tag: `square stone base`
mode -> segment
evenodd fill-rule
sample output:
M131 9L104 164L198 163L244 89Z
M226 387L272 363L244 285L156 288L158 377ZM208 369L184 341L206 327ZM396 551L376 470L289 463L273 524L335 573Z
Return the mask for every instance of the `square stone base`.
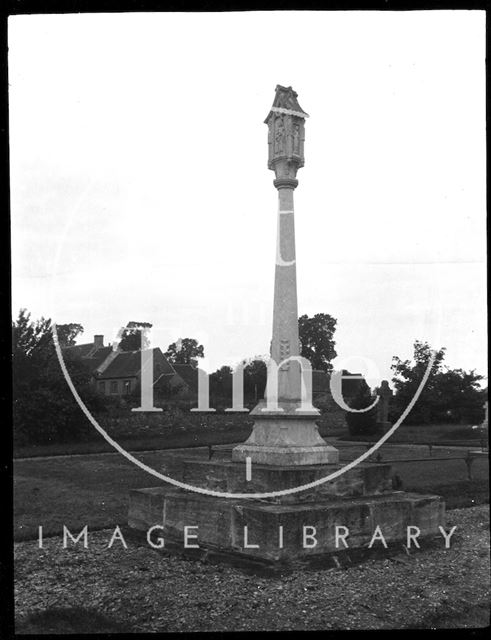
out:
M439 496L397 492L353 498L339 498L299 504L277 504L258 501L216 498L165 486L130 491L129 525L136 529L147 531L154 526L160 527L152 534L181 545L184 551L186 533L188 547L223 551L268 561L293 561L343 550L345 546L339 539L336 545L336 527L347 527L341 533L349 532L345 538L349 548L358 549L369 546L378 525L386 543L407 542L407 526L418 526L421 538L437 534L439 525L445 526L445 504ZM382 541L376 540L372 546L382 547Z

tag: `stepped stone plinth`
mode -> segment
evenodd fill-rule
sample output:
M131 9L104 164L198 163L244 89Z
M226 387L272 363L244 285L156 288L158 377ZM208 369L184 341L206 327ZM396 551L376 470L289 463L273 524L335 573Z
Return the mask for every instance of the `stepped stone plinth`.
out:
M277 465L255 464L252 470L251 479L247 479L245 465L233 461L219 460L176 459L175 461L168 461L162 469L163 473L175 479L192 486L227 493L271 493L303 486L321 480L341 468L340 464L325 465L281 466ZM260 499L263 501L277 504L304 503L313 501L338 499L344 497L358 497L366 495L376 495L392 491L391 465L380 463L363 463L333 479L308 489L285 495L277 495Z
M286 562L304 559L310 556L334 553L346 547L336 542L336 527L346 527L346 542L351 550L368 546L378 526L387 543L406 542L408 526L418 526L421 538L432 536L438 532L438 525L444 525L445 505L439 496L399 492L391 492L356 495L356 491L340 495L335 492L322 498L293 502L285 501L281 503L265 500L216 498L166 486L130 491L129 526L146 532L155 525L163 528L159 531L165 540L181 545L185 550L185 529L194 536L191 543L200 548L248 556L255 559Z

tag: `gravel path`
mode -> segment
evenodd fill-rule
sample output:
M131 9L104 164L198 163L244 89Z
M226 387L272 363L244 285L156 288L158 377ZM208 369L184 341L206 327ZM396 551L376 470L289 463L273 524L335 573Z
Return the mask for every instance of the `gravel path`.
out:
M81 545L63 550L60 537L45 540L44 549L38 549L36 541L15 544L15 595L18 632L27 631L23 624L27 615L53 608L64 609L75 607L104 614L109 630L112 622L130 632L175 631L202 631L426 628L483 626L489 624L489 506L448 511L447 528L458 525L451 547L446 551L443 543L436 548L388 559L372 561L343 570L296 571L288 575L271 578L261 578L229 566L218 566L161 555L145 546L138 546L128 539L128 550L117 541L111 549L106 549L113 530L89 533L89 549L84 549Z

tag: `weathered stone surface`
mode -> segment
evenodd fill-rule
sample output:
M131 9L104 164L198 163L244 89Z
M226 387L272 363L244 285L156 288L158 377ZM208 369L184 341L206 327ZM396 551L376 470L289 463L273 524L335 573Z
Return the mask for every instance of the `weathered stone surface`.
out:
M339 456L338 450L323 439L320 435L315 421L320 415L319 411L312 406L312 410L304 410L299 401L287 401L283 400L278 402L279 412L268 412L266 401L261 401L250 414L256 417L253 430L247 441L235 447L232 454L232 459L238 462L245 461L248 456L254 463L274 465L289 465L334 464L338 462Z
M251 480L246 480L246 466L232 461L184 459L178 463L169 460L162 471L174 478L193 486L229 493L264 493L293 488L315 482L338 470L341 465L275 466L255 464L252 469ZM262 499L276 503L302 503L316 501L323 499L334 499L392 492L391 469L390 464L363 463L332 480L327 481L314 487L288 495Z
M338 450L328 444L309 447L304 447L292 445L280 446L269 446L244 443L235 447L232 458L236 461L246 460L249 456L256 464L285 465L293 465L330 464L336 463L339 458Z
M406 541L408 525L418 526L422 537L436 534L438 525L444 526L444 504L440 497L397 492L368 497L346 498L327 502L300 504L271 504L248 500L222 499L164 487L130 491L129 525L144 531L155 525L163 526L163 537L184 544L184 527L198 527L189 531L198 537L189 542L203 548L218 549L273 561L299 559L308 556L334 552L345 547L339 540L336 547L336 526L346 527L349 532L346 541L351 549L369 545L378 525L386 542ZM309 547L315 541L303 536L313 534L316 541L315 546ZM283 545L279 542L282 534Z
M268 374L266 397L270 406L277 403L279 409L266 416L264 403L260 403L250 414L256 417L252 434L248 440L234 449L233 456L234 461L243 461L248 457L255 463L275 465L299 465L336 463L339 459L338 450L321 439L314 420L321 415L312 405L312 390L311 377L304 376L302 386L302 369L299 361L300 351L298 319L295 241L294 201L293 193L298 183L296 178L297 170L304 165L303 147L305 118L307 114L299 107L296 93L292 88L277 85L274 103L265 121L268 126L269 161L267 166L276 173L274 184L278 191L277 234L273 314L273 327L271 345L271 361L278 366L277 375ZM298 407L302 396L311 408L298 413Z

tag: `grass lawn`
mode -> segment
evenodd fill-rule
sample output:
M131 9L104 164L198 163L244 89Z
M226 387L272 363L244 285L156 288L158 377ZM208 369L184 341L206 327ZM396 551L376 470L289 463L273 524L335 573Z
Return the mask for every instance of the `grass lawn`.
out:
M133 435L112 433L113 437L127 450L136 451L152 451L183 447L191 447L234 443L246 440L250 434L252 422L247 420L242 416L208 416L205 426L179 430L163 429L160 434L155 426L147 433L138 432ZM408 426L403 424L390 439L390 443L427 444L480 444L480 435L478 430L473 430L471 425L438 425ZM35 445L15 446L14 458L99 453L111 452L115 450L94 429L94 438L88 441ZM319 429L320 434L325 438L338 437L348 441L376 441L380 437L375 435L350 436L346 427L342 428L329 428L321 419Z
M215 431L211 429L206 430L177 432L158 435L152 434L140 436L115 438L124 449L132 451L149 451L171 449L181 447L196 447L209 445L226 444L247 440L252 428L240 426L227 431ZM14 458L32 458L45 456L62 455L109 453L114 452L114 448L101 436L97 433L97 439L87 442L55 443L43 445L28 445L16 448L14 452Z
M14 512L15 516L14 535L17 540L36 539L39 525L43 526L43 533L47 535L60 534L65 523L74 534L87 524L91 530L113 526L126 523L128 493L129 489L161 485L160 481L141 470L118 454L103 454L68 458L19 460L14 462ZM403 489L440 494L447 500L447 508L470 506L488 501L488 462L486 458L475 460L473 470L474 480L468 481L465 463L461 460L443 461L437 457L428 462L404 463L395 463L392 468L402 477ZM387 447L381 451L384 458L427 457L420 448L396 447ZM165 457L177 455L173 453L152 452L139 454L138 458L153 468L159 470ZM363 447L348 447L341 450L341 460L352 459L364 451ZM186 452L185 456L207 456L207 451L202 449L192 449ZM441 451L438 456L442 456L448 452ZM454 450L447 455L456 455Z

